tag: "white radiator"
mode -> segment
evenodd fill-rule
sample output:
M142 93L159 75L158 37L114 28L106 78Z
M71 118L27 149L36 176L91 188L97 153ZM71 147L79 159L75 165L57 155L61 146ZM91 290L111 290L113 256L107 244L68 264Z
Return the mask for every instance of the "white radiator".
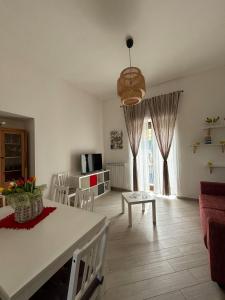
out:
M126 189L127 183L127 171L126 169L127 163L121 162L107 162L105 165L106 169L109 169L110 171L111 183L111 187Z

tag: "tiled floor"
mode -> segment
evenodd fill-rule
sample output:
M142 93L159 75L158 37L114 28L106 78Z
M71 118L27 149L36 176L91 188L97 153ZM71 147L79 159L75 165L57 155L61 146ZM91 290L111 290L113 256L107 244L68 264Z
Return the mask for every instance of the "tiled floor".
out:
M118 192L111 192L104 197L97 199L95 205L95 211L106 215L111 221L106 261L105 300L141 300L145 299L152 300L182 300L186 299L211 300L221 300L225 299L225 293L219 288L217 284L211 281L209 273L207 252L203 244L199 217L198 202L190 200L179 200L157 199L157 225L154 229L152 222L151 205L146 205L146 212L142 214L141 209L141 205L133 206L133 228L128 228L128 214L121 215L121 194Z

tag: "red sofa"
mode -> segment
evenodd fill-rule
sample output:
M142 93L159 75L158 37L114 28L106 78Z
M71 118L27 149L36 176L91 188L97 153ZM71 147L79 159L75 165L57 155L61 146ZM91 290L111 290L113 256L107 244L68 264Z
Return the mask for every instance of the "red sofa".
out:
M209 253L210 268L211 272L211 276L212 280L217 282L221 286L225 287L225 183L207 182L201 182L201 194L199 197L199 204L201 221L203 232L204 237L204 241Z

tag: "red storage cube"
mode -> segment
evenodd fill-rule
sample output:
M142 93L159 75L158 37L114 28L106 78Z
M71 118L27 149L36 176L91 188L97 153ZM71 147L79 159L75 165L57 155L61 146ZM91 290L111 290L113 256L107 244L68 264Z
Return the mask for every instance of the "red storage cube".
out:
M90 187L97 185L97 175L91 175L90 178Z

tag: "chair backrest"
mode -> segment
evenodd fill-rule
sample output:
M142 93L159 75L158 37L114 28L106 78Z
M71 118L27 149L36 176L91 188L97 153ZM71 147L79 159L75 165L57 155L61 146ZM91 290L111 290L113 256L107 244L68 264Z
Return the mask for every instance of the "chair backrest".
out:
M76 207L90 211L93 211L94 205L94 193L92 191L88 190L82 190L78 189L76 190L75 201L75 205Z
M6 200L4 195L0 195L0 207L3 207L7 205Z
M53 200L56 202L58 202L62 204L67 204L68 206L68 199L69 191L69 187L67 186L55 186L55 188Z
M67 300L80 300L85 293L94 281L101 283L103 279L103 275L102 273L105 256L105 252L106 246L109 223L107 223L94 238L81 249L76 250L73 255L72 265L71 270ZM81 264L84 264L82 277L80 279L80 268Z
M60 172L62 173L58 173L57 176L58 183L56 183L60 186L69 186L69 172Z

